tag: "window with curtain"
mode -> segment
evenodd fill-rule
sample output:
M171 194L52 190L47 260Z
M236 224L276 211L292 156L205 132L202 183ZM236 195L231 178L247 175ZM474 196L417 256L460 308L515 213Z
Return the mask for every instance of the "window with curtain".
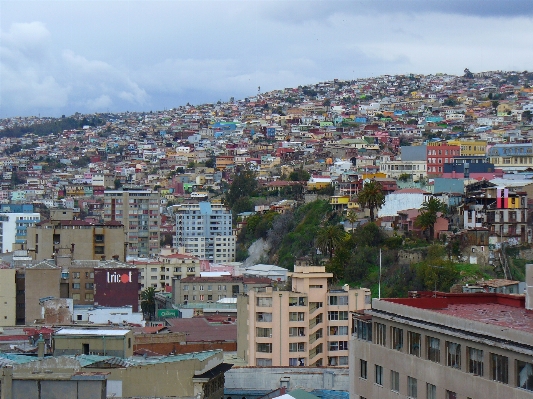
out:
M483 350L472 348L468 348L468 372L481 376L483 376Z
M446 341L446 348L447 366L459 369L461 368L461 345L456 343Z
M520 361L517 361L517 386L526 390L533 391L533 364Z

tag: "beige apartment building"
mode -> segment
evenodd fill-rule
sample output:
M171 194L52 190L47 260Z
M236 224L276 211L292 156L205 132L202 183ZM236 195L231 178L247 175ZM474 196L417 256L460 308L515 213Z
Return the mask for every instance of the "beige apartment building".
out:
M350 341L350 398L362 399L381 398L467 399L498 398L533 399L533 287L533 265L528 265L530 269L525 281L529 288L528 299L521 295L511 295L494 293L458 294L432 293L417 293L409 298L374 300L372 311L353 313L353 326Z
M157 260L149 259L129 262L135 265L139 270L139 280L141 285L141 289L152 287L159 291L163 291L172 286L172 279L179 280L191 276L200 276L200 258L189 254L176 253L164 256L160 256Z
M125 236L123 224L116 221L111 221L95 224L80 220L73 220L72 210L64 209L51 210L50 220L40 222L28 228L27 240L29 253L35 261L50 259L56 256L62 256L67 252L70 259L95 260L116 257L120 260L124 260L124 249Z
M0 268L0 327L11 326L15 326L16 322L16 269Z
M238 355L246 360L249 366L348 366L348 351L350 312L370 307L371 295L369 288L351 289L347 286L341 289L329 289L327 280L333 277L333 273L325 273L325 266L311 266L302 262L296 265L292 274L292 285L290 290L277 289L271 286L261 289L249 290L247 295L239 295L237 303L237 313L238 330L237 347Z

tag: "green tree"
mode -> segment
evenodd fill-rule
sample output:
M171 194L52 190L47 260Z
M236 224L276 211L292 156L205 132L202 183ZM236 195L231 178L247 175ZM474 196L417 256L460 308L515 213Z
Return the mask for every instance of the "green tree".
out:
M141 308L146 319L147 316L150 321L155 317L155 294L156 292L154 287L149 287L141 292Z
M438 213L445 213L447 209L446 205L438 199L432 196L428 201L424 201L424 202L420 208L421 212L415 221L415 226L419 227L424 231L429 231L429 239L432 240L434 239L434 226L436 222L438 217Z
M522 120L525 122L531 122L532 118L532 112L528 110L527 110L522 113Z
M445 248L439 245L432 245L428 250L427 256L425 260L415 266L416 274L417 278L426 290L431 290L448 291L455 282L461 277L455 263L448 259L446 259L446 253Z
M368 208L370 212L370 218L372 222L375 220L374 210L379 209L384 205L385 201L385 196L383 192L381 184L373 179L365 184L359 193L357 198L357 202L364 208Z
M353 234L354 230L354 224L357 222L358 218L358 217L355 211L351 210L347 213L346 219L350 224L351 233Z
M233 180L225 197L226 204L235 212L234 205L237 204L241 213L244 209L251 210L249 208L251 203L250 199L254 194L258 186L257 179L257 173L248 167L244 167L234 175Z
M290 181L308 181L310 177L310 174L302 168L299 168L290 173L289 178Z
M206 160L205 165L206 167L210 168L214 168L215 166L215 160L212 158L210 158Z
M325 254L329 254L330 262L333 257L334 252L337 247L342 243L346 236L344 229L339 225L329 225L320 229L317 234L316 239L316 246L321 252Z

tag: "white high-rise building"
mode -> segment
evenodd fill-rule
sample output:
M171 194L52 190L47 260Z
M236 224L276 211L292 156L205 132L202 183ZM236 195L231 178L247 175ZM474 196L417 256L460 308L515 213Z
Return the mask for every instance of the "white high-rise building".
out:
M235 238L232 227L232 214L224 205L215 203L205 202L183 204L175 207L176 217L176 235L174 239L174 247L181 249L188 253L215 263L233 262L235 259Z

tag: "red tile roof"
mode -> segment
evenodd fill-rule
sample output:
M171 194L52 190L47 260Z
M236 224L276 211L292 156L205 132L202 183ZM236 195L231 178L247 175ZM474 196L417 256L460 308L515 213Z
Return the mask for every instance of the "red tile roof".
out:
M413 298L398 298L384 299L387 301L404 305L416 307L459 318L503 327L527 332L533 334L533 312L529 311L525 309L525 295L520 295L489 293L461 293L457 294L447 293L437 293L437 297L433 298L434 292L421 292L421 297Z

